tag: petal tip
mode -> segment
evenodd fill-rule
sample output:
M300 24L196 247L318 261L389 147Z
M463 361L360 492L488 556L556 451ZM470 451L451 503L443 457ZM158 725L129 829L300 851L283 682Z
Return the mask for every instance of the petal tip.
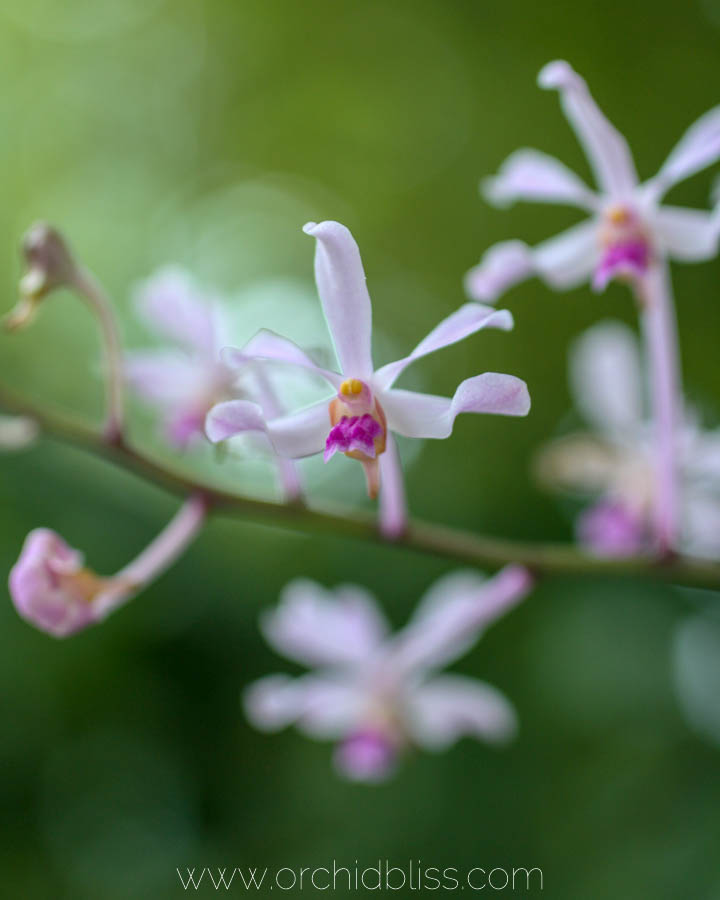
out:
M546 64L539 72L537 82L540 87L547 90L566 88L578 83L579 77L575 71L569 63L563 60L555 60Z

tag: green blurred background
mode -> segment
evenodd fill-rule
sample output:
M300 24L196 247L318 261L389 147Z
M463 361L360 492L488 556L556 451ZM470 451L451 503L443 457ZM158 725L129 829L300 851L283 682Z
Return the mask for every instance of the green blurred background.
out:
M526 604L497 626L457 669L489 679L515 702L523 725L517 742L504 752L465 741L445 755L410 757L393 783L371 788L343 783L330 769L330 748L290 733L268 737L251 731L238 706L241 687L261 674L292 669L264 646L256 627L257 615L292 577L303 574L329 585L353 580L375 591L395 623L402 624L429 583L450 567L437 559L331 538L311 538L237 521L217 521L166 577L102 627L58 643L19 621L4 590L0 613L0 895L21 898L169 898L182 895L175 866L293 866L417 859L433 866L541 866L547 896L554 898L720 898L720 759L702 708L689 725L679 702L673 663L688 621L720 658L712 596L644 584L566 579L544 583ZM128 344L144 341L130 304L133 285L160 264L176 261L233 298L249 332L262 316L317 345L326 342L312 285L312 243L299 229L308 219L337 218L351 227L361 247L374 303L379 363L403 353L462 301L461 277L491 242L510 237L538 240L579 218L573 211L533 206L493 212L479 200L476 183L517 146L538 146L587 174L587 167L554 97L535 88L536 71L549 59L565 57L588 79L597 98L632 144L641 174L652 175L687 125L720 99L720 0L618 2L431 0L378 2L262 0L3 0L0 16L0 268L5 308L14 303L19 235L38 216L58 224L115 297ZM507 371L527 379L535 405L527 421L464 417L450 441L427 444L408 468L413 513L432 520L527 539L570 539L572 523L555 499L538 491L528 471L534 451L568 413L565 352L571 338L602 315L635 320L627 292L615 286L599 299L584 289L562 296L529 282L507 298L517 322L514 334L484 333L421 364L412 376L423 388L443 393L479 370ZM96 460L47 442L24 454L0 457L0 570L8 572L30 527L54 527L100 571L112 571L130 558L171 516L176 500ZM95 327L77 300L59 295L26 334L0 337L2 380L96 419L101 397ZM704 407L719 410L720 261L674 270L688 390ZM673 202L706 207L712 177L705 172L672 193ZM159 450L147 413L134 410L136 440ZM360 473L338 461L361 504ZM202 451L180 463L206 471L212 459ZM339 480L317 483L318 496L338 495ZM245 483L233 463L214 476ZM719 699L702 679L711 718Z

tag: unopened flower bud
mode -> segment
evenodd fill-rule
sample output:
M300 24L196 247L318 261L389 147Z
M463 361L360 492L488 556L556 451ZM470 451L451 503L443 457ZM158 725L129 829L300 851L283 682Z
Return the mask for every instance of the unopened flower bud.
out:
M123 589L115 579L103 578L83 566L82 554L67 545L63 539L52 530L39 528L28 533L19 558L9 575L9 589L14 604L20 616L38 628L56 637L66 637L98 621L102 616L108 599Z
M5 327L9 330L16 330L29 324L35 315L39 301L54 290L74 284L77 278L77 266L65 241L58 231L44 223L36 223L27 231L22 244L22 253L26 263L27 269L20 282L20 301L5 319Z

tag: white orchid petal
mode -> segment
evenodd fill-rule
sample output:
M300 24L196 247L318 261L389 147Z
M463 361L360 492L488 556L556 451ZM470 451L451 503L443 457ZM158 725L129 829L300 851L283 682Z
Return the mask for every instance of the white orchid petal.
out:
M371 352L371 304L358 246L349 230L338 222L327 221L318 224L309 223L304 226L304 232L316 238L315 272L318 289L325 316L332 336L342 372L349 377L368 379L373 371Z
M364 662L375 653L387 635L388 627L372 595L361 587L354 585L345 585L329 590L308 579L296 579L286 586L277 607L263 616L260 625L267 640L281 655L310 666L351 666Z
M546 65L539 74L538 81L542 88L559 90L562 107L571 125L575 131L585 151L599 185L605 193L615 196L625 196L634 190L638 182L635 166L626 140L608 120L597 105L584 80L566 61L555 61Z
M597 233L597 225L594 219L581 223L538 245L531 251L532 263L537 274L551 287L564 290L573 288L588 280L599 262L600 254Z
M485 628L522 600L531 587L532 581L528 571L521 566L510 565L490 579L473 570L454 571L436 581L426 593L412 618L397 638L393 654L394 669L401 672L441 667L460 657L474 645Z
M328 675L308 675L295 678L279 674L267 676L248 686L244 692L243 703L247 718L259 730L273 732L294 724L305 734L320 739L339 739L349 732L356 723L362 698L357 686L352 680Z
M677 207L661 206L652 214L652 224L654 233L669 256L680 261L704 261L712 258L717 254L720 235L720 213Z
M443 675L435 678L418 688L410 698L408 713L410 729L415 741L420 745L431 750L444 750L463 736L468 736L494 743L503 743L512 738L517 730L517 717L511 704L497 689L478 680L455 675Z
M213 444L244 433L259 433L267 435L276 453L287 458L300 458L318 453L323 450L330 427L328 404L324 401L294 413L267 421L260 406L250 401L236 400L217 404L209 412L206 421L206 435Z
M395 389L390 389L382 394L381 401L391 430L408 437L441 439L449 437L452 431L455 419L460 413L467 412L520 416L526 415L530 408L530 399L525 382L513 376L496 373L485 373L462 381L452 398Z
M656 176L643 185L644 193L656 200L663 196L672 186L711 165L720 158L720 105L710 110L698 119L686 132L672 151Z
M335 387L338 387L342 380L342 376L317 365L308 354L292 341L271 331L264 329L259 332L241 349L226 347L221 352L221 358L226 365L232 368L242 370L251 360L260 359L297 366L317 375Z
M505 330L511 330L514 324L512 314L506 310L496 310L478 303L467 303L440 322L418 345L409 356L381 367L373 376L373 383L381 389L389 388L404 370L414 361L438 350L458 342L481 329L490 327Z
M166 350L130 352L126 354L124 366L125 374L128 382L137 394L153 404L175 406L196 398L203 392L203 385L216 382L219 366L214 362L210 364L198 358L191 358L177 351Z
M189 273L177 266L169 266L161 269L147 280L140 284L136 292L135 301L139 313L156 333L206 356L214 354L217 350L216 341L218 324L215 320L216 314L212 303L198 292Z
M643 418L643 385L637 336L629 327L620 322L604 321L593 326L574 342L570 352L570 380L576 406L587 422L603 433L613 436L636 431Z
M494 303L505 291L534 274L534 268L531 250L524 242L512 240L499 243L488 249L478 265L468 271L464 281L466 293L471 298L482 303Z
M580 178L557 159L534 149L518 149L502 165L497 176L485 179L482 186L483 193L487 200L497 206L506 207L518 200L547 203L563 203L594 211L598 206L598 198L583 182Z

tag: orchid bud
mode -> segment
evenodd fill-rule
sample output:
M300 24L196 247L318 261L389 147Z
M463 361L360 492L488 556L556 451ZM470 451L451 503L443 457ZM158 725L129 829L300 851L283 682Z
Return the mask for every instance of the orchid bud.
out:
M82 565L82 554L67 545L63 539L52 530L39 527L28 534L18 560L10 572L9 587L13 602L20 616L41 630L58 638L68 636L98 621L105 607L105 601L122 590L117 580L100 577Z
M22 253L25 260L27 269L20 282L20 301L5 319L5 327L9 330L16 330L30 324L36 312L40 301L55 289L72 286L76 282L78 270L72 255L65 241L58 231L44 223L36 223L27 231L22 244Z

